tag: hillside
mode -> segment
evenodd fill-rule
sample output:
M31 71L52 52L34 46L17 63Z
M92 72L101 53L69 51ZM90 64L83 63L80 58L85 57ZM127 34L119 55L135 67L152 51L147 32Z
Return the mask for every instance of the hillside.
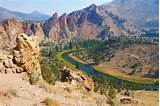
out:
M107 40L101 44L94 48L83 50L79 53L75 53L74 55L75 55L80 59L86 62L89 62L89 64L93 64L93 63L101 69L107 71L107 69L113 71L113 73L122 74L123 76L127 75L129 76L133 76L141 78L158 78L159 76L159 63L158 59L159 57L158 50L159 52L158 44L156 40L154 42L153 38L134 38L120 37L117 37Z
M62 81L55 80L56 82L55 84L51 84L46 81L48 80L43 79L45 74L44 73L48 71L40 68L40 56L38 43L34 37L28 37L28 36L24 34L20 34L16 39L16 47L12 50L9 51L3 50L0 51L0 82L1 80L0 87L0 105L9 105L13 106L18 105L33 106L31 105L46 106L64 106L71 105L69 106L80 105L90 105L103 104L108 105L108 103L106 103L106 97L98 93L94 93L94 87L93 80L90 78L85 74L77 70L73 70L68 68L65 68L61 69L61 77ZM53 74L48 77L54 76L54 72Z
M98 6L97 6L94 4L91 5L81 10L75 11L69 14L63 14L62 16L58 16L58 14L56 13L48 20L44 23L43 27L45 34L49 39L56 40L68 38L73 37L78 37L84 39L88 39L99 38L101 39L113 36L127 35L131 35L132 33L137 34L138 32L137 28L132 25L132 23L131 23L124 18L121 18L113 14L105 11ZM113 15L111 17L110 13L111 14Z
M146 1L142 0L113 0L111 3L102 5L101 7L105 10L109 12L111 12L122 18L124 18L128 20L129 21L133 22L138 28L142 28L148 23L153 23L153 26L155 22L156 23L157 23L154 27L158 27L158 23L159 18L158 14L159 10L158 7L159 9L159 0L144 0Z
M102 5L102 6L100 7L106 11L110 12L119 17L124 18L128 21L133 23L133 25L134 25L142 31L142 34L150 34L155 36L156 35L157 36L159 24L159 0L127 0L113 0L111 3ZM155 32L155 35L154 34Z
M143 2L143 0L113 0L112 2L99 6L97 6L93 4L81 10L79 10L72 12L68 14L64 14L60 16L59 17L57 13L55 13L47 20L43 22L33 22L32 20L35 20L35 19L40 20L41 17L42 21L44 17L48 17L40 13L36 11L35 11L30 14L26 14L18 12L14 12L3 8L0 9L1 18L4 19L13 17L18 19L10 19L3 21L0 22L1 30L1 32L3 35L15 38L15 34L10 34L11 30L16 33L18 33L22 32L28 34L26 35L31 34L40 36L40 42L45 38L50 41L58 41L68 39L70 40L74 38L89 39L100 39L104 40L115 36L130 36L134 35L139 36L158 36L159 33L158 28L158 8L158 4L157 0L148 0L147 2ZM11 21L15 23L15 27L10 27ZM12 43L12 38L1 37L4 39L9 39ZM22 22L24 21L23 20L31 20L32 21ZM149 7L146 10L145 6ZM138 5L141 4L143 5Z

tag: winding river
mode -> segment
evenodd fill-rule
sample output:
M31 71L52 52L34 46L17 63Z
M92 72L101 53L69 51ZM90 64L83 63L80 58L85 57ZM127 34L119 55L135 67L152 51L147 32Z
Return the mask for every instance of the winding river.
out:
M65 60L72 64L76 66L77 62L79 65L79 69L83 71L89 75L90 76L94 76L100 78L105 81L108 81L113 82L116 87L118 87L122 86L122 83L124 87L128 89L143 90L141 89L150 90L158 90L159 88L159 84L157 83L143 83L133 82L129 81L114 77L110 75L105 74L101 72L95 70L95 69L88 65L83 64L77 61L68 55L68 54L72 52L67 52L62 55Z

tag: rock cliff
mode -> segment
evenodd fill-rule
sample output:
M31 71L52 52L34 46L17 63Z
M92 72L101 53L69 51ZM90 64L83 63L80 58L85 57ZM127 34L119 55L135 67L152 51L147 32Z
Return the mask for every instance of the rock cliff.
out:
M61 81L57 81L55 85L50 85L43 80L41 76L41 72L39 60L39 47L37 42L34 36L29 37L25 34L19 34L16 39L16 47L12 50L8 51L4 50L0 50L0 81L4 80L3 81L3 83L0 83L0 105L5 105L3 104L11 105L18 104L20 105L24 103L28 106L32 104L34 104L42 106L48 103L47 101L48 99L54 101L53 103L57 103L60 105L64 106L68 105L72 106L73 105L84 105L82 106L91 105L93 106L97 104L107 105L107 100L105 96L94 92L94 87L92 79L83 73L77 70L73 70L65 67L61 71L61 77L62 83ZM8 96L4 95L7 93ZM10 98L13 100L15 101L11 101ZM23 98L28 98L30 99L25 99ZM1 101L1 100L5 100L6 101ZM34 82L39 82L37 83Z
M4 41L5 42L7 43L1 43L4 45L0 48L8 48L6 47L12 48L16 46L16 41L17 35L21 34L19 33L24 33L29 36L32 35L36 36L37 41L41 42L44 38L44 34L42 29L41 27L41 23L36 23L22 22L16 19L12 19L14 18L10 19L0 22L0 35L1 35L0 39Z
M76 37L84 39L92 39L96 38L105 39L112 36L122 36L140 35L144 35L157 36L159 32L158 29L158 0L147 0L147 2L144 2L144 0L113 0L112 2L99 6L97 6L93 4L83 9L69 13L70 14L64 14L60 16L56 13L53 14L49 19L44 22L39 23L33 22L22 22L15 19L9 19L2 22L0 22L0 33L2 37L0 35L0 39L5 40L5 42L9 42L5 45L3 45L3 47L10 46L12 47L16 45L15 39L17 34L24 33L28 35L33 35L37 36L37 39L40 43L44 38L45 37L47 38L51 41L59 41L63 39L70 39L74 37ZM144 7L148 7L147 9Z
M59 17L57 13L53 14L53 16L48 20L44 22L43 29L44 31L46 36L50 38L48 39L54 40L58 40L68 38L75 36L79 37L83 39L90 39L97 38L95 37L101 38L101 36L105 36L107 37L112 36L129 35L132 33L130 32L137 33L137 30L135 26L130 23L124 18L121 18L111 12L105 11L100 7L93 4L92 5L88 7L78 11L75 11L69 14L63 14L63 15ZM105 29L107 33L100 33L104 31Z
M16 47L12 50L14 51L1 51L0 54L0 72L3 73L16 73L27 72L30 78L32 79L32 78L36 80L41 77L41 72L39 60L39 47L37 42L35 38L31 37L26 36L28 35L23 34L19 34L16 39Z

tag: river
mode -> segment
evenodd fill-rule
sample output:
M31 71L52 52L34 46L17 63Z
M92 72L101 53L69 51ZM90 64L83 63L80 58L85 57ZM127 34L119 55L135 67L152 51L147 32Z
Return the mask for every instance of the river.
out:
M79 65L79 69L83 71L89 75L90 76L94 76L100 78L105 81L109 81L113 83L114 83L114 84L117 88L122 86L122 83L124 87L128 89L140 90L144 89L145 90L159 90L159 84L157 83L143 83L133 82L121 79L105 74L101 72L97 71L93 68L91 66L80 63L68 55L70 53L64 53L63 56L64 59L70 63L76 66L77 62Z

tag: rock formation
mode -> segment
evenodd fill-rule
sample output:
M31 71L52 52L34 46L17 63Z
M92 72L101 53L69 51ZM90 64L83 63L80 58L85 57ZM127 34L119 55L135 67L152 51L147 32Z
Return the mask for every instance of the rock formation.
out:
M13 59L14 63L15 63L20 67L22 67L24 71L28 71L26 72L30 75L31 79L34 78L36 80L41 77L41 72L39 60L40 56L39 58L39 47L37 41L32 37L28 37L28 36L24 34L20 34L17 38L16 40L17 44L17 45L14 51L13 52Z
M85 74L79 71L66 68L65 66L63 70L61 70L62 73L61 78L62 82L67 82L76 88L76 90L78 90L86 94L91 93L93 93L94 88L94 84L91 78L90 78ZM70 91L72 91L71 89Z
M3 73L16 73L27 72L29 76L30 74L31 79L34 78L36 80L41 77L41 72L39 60L39 47L37 42L35 38L31 37L28 37L28 36L24 34L21 34L17 36L16 41L16 47L13 49L14 50L9 52L5 51L1 51L0 56L0 72Z
M44 84L38 83L35 84L35 82L41 80L41 72L39 60L39 47L37 42L34 36L32 36L28 37L27 35L23 34L19 34L16 39L16 46L12 51L0 50L0 80L3 80L7 83L0 83L0 88L1 88L5 89L3 90L0 89L1 94L0 95L0 99L6 98L7 102L2 102L2 104L15 104L18 102L13 102L8 99L4 94L3 96L3 92L7 92L12 100L17 100L21 99L22 103L31 104L38 104L36 105L43 104L43 106L45 102L43 102L46 98L50 98L54 100L55 100L62 105L80 105L89 105L101 104L105 105L107 100L105 96L97 93L94 93L94 87L92 79L83 73L79 71L66 68L63 69L61 77L63 82L58 81L57 80L55 85L50 85L47 83ZM33 98L29 100L35 99L33 101L25 102L27 100L23 98ZM16 91L14 93L12 96L12 91ZM43 88L38 87L41 85ZM30 83L27 83L29 79ZM50 92L46 91L46 89L50 91ZM11 88L6 88L9 86Z
M61 15L63 16L58 17L57 13L53 14L53 15L49 20L45 21L44 26L43 24L43 29L45 33L45 35L49 37L49 39L53 40L57 40L61 39L70 38L74 36L81 37L79 38L86 39L92 39L97 37L101 38L101 36L107 36L105 37L112 36L129 35L132 33L130 32L137 33L137 30L132 23L128 22L125 18L121 18L111 12L108 12L104 10L99 6L97 6L93 4L93 5L78 11L75 11L67 15L65 14ZM104 30L105 30L108 32L108 36L106 33L100 33Z
M49 19L42 23L30 22L22 22L15 19L9 19L0 23L0 33L2 36L0 39L5 39L5 42L10 42L6 44L8 45L3 45L4 47L8 46L12 47L16 45L15 39L17 34L24 33L28 35L33 35L37 36L37 39L40 43L44 38L45 35L50 41L59 41L63 39L70 39L74 37L76 37L84 39L92 39L96 38L105 39L112 36L119 36L126 35L124 36L139 35L149 35L147 34L154 36L158 34L159 33L158 28L158 0L147 0L147 2L144 2L144 0L132 0L134 1L126 0L113 0L112 2L108 4L109 3L99 6L95 6L97 5L93 4L81 10L75 11L69 14L64 14L60 16L56 13L52 15ZM144 7L148 7L147 9Z
M16 19L15 19L11 18L13 19L9 19L2 22L0 22L0 35L1 35L0 39L1 39L5 42L9 42L7 43L3 43L5 44L4 47L7 47L12 48L16 46L16 39L17 35L21 34L19 33L24 33L29 36L32 35L36 36L36 37L39 42L43 41L41 40L44 39L44 34L42 30L41 25L40 23L36 23L22 22Z
M13 54L12 56L11 52L4 51L0 51L0 73L4 74L7 73L16 73L23 72L23 71L22 67L20 67L15 64L14 65L13 58Z

